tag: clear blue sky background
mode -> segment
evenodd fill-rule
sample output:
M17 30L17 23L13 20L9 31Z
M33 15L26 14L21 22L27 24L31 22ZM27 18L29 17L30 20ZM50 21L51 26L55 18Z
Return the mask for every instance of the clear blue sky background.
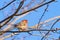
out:
M41 16L43 12L46 7L47 6L43 6L43 7L37 9L37 12L34 11L30 12L31 13L23 17L18 21L20 21L24 19L27 19L29 23L29 24L27 25L32 26L38 23L39 19ZM60 0L56 0L59 2L54 2L50 4L48 8L48 13L47 11L43 18L42 21L43 21L56 16L60 16ZM11 9L15 8L13 6L14 3L15 3L15 7L17 8L19 4L17 4L16 3L17 1L19 3L19 0L18 0L13 3L3 10L0 10L0 21L4 19L14 13L11 11L16 11ZM13 36L17 38L15 39L18 40L20 39L16 39L19 38L20 38L24 36L24 35L28 37L25 38L25 40L38 40L42 37L38 36L28 36L26 32L25 34L23 33L19 33L21 34L16 37L16 36ZM4 0L0 0L0 8L1 8L7 4L8 3L12 1L13 0L6 0L8 1ZM59 27L60 23L57 23L55 26ZM9 38L5 40L10 40L14 37L10 38ZM22 6L24 6L28 3L26 3ZM54 37L56 37L56 38L60 35ZM28 0L27 2L29 2ZM36 0L36 1L37 1L38 0ZM33 3L33 5L34 5L34 4ZM8 15L8 16L7 17L7 15Z

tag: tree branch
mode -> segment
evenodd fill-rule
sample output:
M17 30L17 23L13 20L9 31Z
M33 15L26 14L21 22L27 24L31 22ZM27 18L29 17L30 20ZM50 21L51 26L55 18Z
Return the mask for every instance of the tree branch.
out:
M17 12L20 10L21 7L21 8L24 2L24 1L21 1L18 7L14 14L3 20L0 23L2 23L3 22L6 21L5 24L3 24L2 26L0 26L0 28L6 24L17 14ZM8 21L6 21L7 19ZM8 19L9 19L9 20Z
M47 29L32 29L24 31L0 31L0 33L3 32L15 33L27 32L34 31L55 31L60 30L59 28L55 29L49 29L51 30Z
M15 1L17 0L14 0L12 1L3 7L1 8L0 9L1 10L5 9L5 8Z
M50 1L45 3L41 5L41 4L36 7L33 8L20 14L16 14L15 16L19 16L27 13L28 12L32 11L38 8L43 6L52 2L54 2L54 0L52 0Z
M51 30L54 26L60 19L60 18L56 20L53 24L50 29ZM43 40L44 37L49 34L50 31L49 31L45 34L46 35L42 37L41 40Z

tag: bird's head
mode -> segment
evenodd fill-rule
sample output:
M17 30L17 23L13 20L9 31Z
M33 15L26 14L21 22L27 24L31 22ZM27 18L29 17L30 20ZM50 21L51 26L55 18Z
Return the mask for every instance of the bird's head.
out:
M21 20L23 21L21 22L28 23L28 20Z

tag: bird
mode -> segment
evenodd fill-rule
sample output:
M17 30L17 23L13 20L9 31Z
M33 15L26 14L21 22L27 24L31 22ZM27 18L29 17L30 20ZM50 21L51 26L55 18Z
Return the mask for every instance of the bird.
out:
M14 27L18 28L19 31L26 31L28 27L28 20L22 20L22 21L14 25L12 24L10 25L16 26ZM0 32L0 36L1 35L7 32Z
M19 31L26 31L28 27L28 20L22 20L21 22L16 25L16 27L17 27Z

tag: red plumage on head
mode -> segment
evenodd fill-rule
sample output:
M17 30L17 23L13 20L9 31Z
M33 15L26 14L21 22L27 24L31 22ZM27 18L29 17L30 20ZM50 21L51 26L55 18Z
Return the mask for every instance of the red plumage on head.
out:
M29 21L25 20L23 20L21 21L27 23Z

